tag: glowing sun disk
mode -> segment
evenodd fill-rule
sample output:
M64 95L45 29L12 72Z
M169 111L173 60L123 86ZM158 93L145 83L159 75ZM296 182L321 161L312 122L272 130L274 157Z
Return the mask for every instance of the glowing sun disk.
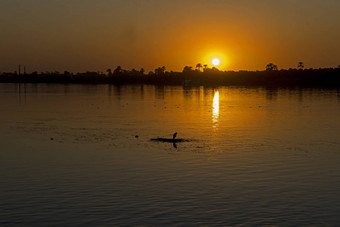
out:
M218 58L214 58L212 61L212 63L214 66L218 66L220 64L220 60Z

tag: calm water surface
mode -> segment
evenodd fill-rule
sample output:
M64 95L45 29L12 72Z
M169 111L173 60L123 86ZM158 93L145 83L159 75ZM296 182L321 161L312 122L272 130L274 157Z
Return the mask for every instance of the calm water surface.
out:
M340 92L336 90L269 90L258 88L195 88L138 86L21 84L0 84L0 226L82 226L86 225L115 226L148 226L152 225L197 226L269 225L288 226L337 226L340 220ZM149 139L160 137L171 138L174 132L179 132L177 137L191 141L177 144L153 142Z

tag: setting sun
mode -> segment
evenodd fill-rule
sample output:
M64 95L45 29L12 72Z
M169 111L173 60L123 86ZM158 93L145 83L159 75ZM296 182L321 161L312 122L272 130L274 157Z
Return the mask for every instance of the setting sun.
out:
M214 49L203 49L202 52L202 57L199 61L198 59L199 62L204 62L204 64L207 64L209 68L216 67L218 67L219 70L226 70L228 67L231 61L229 56L230 56L229 50L226 48L222 46L222 47Z
M212 61L212 63L215 67L216 66L220 65L220 59L216 58L215 57Z

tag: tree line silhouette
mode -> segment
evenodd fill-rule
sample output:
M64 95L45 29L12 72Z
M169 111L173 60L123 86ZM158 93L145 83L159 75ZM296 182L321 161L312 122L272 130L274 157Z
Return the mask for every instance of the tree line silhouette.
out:
M340 87L340 67L334 68L305 69L303 62L299 62L297 68L283 69L279 70L277 65L270 63L266 65L265 70L261 71L221 71L215 67L210 68L206 65L199 63L196 65L195 69L191 66L185 66L181 72L166 71L166 66L159 67L146 74L144 69L136 70L137 69L127 70L123 69L119 66L114 69L107 69L106 73L100 72L95 72L73 73L66 71L62 73L58 72L44 72L20 73L20 66L19 72L5 73L0 73L0 82L19 83L96 83L125 84L147 84L162 85L207 86L226 86L230 85L235 86L261 86L284 87L300 86L311 87Z

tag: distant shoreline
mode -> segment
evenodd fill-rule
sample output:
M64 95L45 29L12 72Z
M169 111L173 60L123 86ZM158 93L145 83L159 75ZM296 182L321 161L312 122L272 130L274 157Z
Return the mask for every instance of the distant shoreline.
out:
M0 73L0 83L59 83L82 84L138 84L161 85L205 86L257 86L280 87L323 87L340 88L340 68L325 68L323 69L299 69L260 71L224 71L212 70L204 72L194 70L187 72L162 72L145 74L136 70L130 71L123 71L105 74L97 72L71 73L66 71L62 73L54 72L39 73L35 72L27 74L7 73Z

